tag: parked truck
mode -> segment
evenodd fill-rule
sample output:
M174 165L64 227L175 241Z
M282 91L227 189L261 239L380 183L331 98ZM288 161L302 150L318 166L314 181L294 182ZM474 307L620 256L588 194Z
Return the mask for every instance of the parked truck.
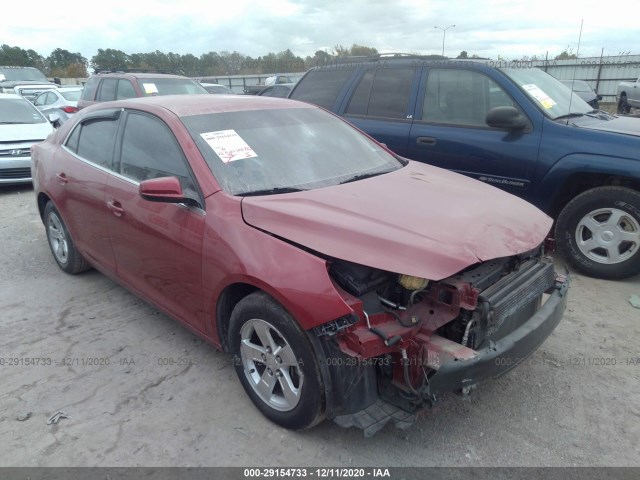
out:
M617 90L618 110L617 108L618 113L623 114L629 113L631 108L640 108L640 77L633 81L624 81L619 83Z
M56 84L49 81L41 71L33 67L11 66L0 66L0 93L15 93L20 95L33 102L38 95L44 91L57 88Z

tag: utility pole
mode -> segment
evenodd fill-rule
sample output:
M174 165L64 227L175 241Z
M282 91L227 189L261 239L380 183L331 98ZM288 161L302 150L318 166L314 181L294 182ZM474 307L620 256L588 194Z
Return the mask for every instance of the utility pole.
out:
M434 28L437 28L442 30L443 32L442 51L442 56L444 56L445 43L446 31L447 29L457 26L454 24L446 27L434 26Z

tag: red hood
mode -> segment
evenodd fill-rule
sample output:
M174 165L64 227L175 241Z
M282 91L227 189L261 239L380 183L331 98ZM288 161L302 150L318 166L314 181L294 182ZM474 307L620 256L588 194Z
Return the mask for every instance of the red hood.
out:
M392 173L341 185L296 193L244 198L242 202L243 217L248 224L329 256L392 272L438 280L448 277L477 262L524 252L541 244L550 230L553 221L538 209L521 199L475 180L438 168L411 161L406 167Z

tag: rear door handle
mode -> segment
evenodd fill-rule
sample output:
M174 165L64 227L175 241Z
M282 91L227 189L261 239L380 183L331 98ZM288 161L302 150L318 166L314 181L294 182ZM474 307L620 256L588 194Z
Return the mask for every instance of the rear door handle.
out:
M420 145L435 145L436 143L436 139L432 137L417 137L417 144Z
M125 212L120 203L120 202L114 200L112 201L107 202L107 205L110 211L117 217L122 217Z
M61 172L61 173L56 174L56 176L59 180L62 185L66 185L68 183L68 179L65 173Z

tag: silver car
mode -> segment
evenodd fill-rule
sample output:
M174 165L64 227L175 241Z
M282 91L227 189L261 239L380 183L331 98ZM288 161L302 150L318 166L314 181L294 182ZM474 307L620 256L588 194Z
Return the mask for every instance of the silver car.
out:
M0 185L8 184L31 183L31 146L44 140L54 130L47 118L25 98L16 94L0 94Z
M68 87L64 86L57 89L50 90L42 93L34 100L34 104L48 119L50 114L56 114L59 118L55 121L54 126L58 127L67 121L72 115L78 111L77 103L80 97L83 87L79 86Z

